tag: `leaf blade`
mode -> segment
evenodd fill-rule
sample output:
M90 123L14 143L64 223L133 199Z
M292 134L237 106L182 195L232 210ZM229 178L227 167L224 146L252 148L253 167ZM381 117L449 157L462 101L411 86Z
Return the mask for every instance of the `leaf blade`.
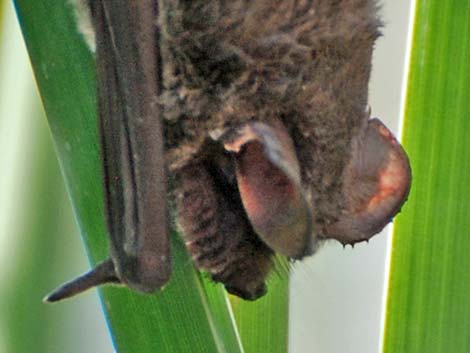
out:
M470 260L467 255L470 250L470 238L464 235L470 225L470 211L465 201L470 195L470 181L468 156L470 145L466 133L470 127L468 120L470 110L465 92L470 90L470 51L469 40L470 2L456 2L418 1L416 15L406 109L404 144L409 153L413 169L413 185L409 201L396 223L394 239L384 345L384 352L463 352L469 350L470 342L467 333L470 327L470 302L465 294L470 290L470 278L468 271Z

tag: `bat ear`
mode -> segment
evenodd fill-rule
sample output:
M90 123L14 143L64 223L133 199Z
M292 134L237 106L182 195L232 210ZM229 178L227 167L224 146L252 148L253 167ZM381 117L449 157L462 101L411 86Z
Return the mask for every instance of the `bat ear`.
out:
M293 143L286 129L280 121L276 120L268 123L256 122L250 122L238 129L232 138L224 140L224 147L235 154L236 172L238 187L245 211L256 233L274 251L292 258L300 258L312 252L312 226L311 211L302 191L300 177L300 170Z
M409 193L411 181L411 169L407 155L399 143L387 127L379 119L370 119L365 134L353 142L351 159L344 175L343 190L347 203L347 209L337 222L331 225L327 230L327 238L335 238L343 244L352 244L362 241L367 240L382 230L400 210Z

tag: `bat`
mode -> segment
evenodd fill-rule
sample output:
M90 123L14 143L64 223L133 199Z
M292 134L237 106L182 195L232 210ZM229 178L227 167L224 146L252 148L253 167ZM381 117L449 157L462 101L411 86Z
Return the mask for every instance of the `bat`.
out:
M94 37L91 41L96 48L98 102L107 222L110 239L110 258L86 274L60 287L46 298L49 303L70 297L92 287L107 283L123 284L135 290L150 293L161 288L171 277L171 256L169 242L169 204L176 207L176 222L196 266L224 285L227 291L244 299L254 300L266 294L266 279L273 267L274 253L296 260L315 254L323 242L334 239L345 245L368 240L383 229L400 210L410 193L411 169L406 153L388 128L379 120L371 117L367 103L372 51L382 25L375 0L230 0L135 0L88 0L86 9L90 14Z

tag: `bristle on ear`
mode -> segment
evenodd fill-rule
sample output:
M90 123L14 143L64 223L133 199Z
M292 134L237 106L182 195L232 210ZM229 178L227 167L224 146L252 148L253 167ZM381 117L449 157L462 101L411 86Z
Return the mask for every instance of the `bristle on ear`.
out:
M367 129L364 136L353 145L351 160L346 170L343 187L343 191L348 204L346 212L338 221L328 228L327 237L336 239L343 244L351 244L367 240L382 230L400 210L407 198L410 190L411 180L411 170L408 158L404 150L388 128L379 119L373 119L368 122Z
M108 259L95 267L95 268L81 276L69 282L64 284L55 290L50 294L44 298L44 302L53 303L76 295L96 286L107 283L120 283L115 271L114 265L111 259Z
M229 141L225 141L224 146L229 151L235 152L237 182L241 198L248 217L256 233L270 248L279 253L292 258L301 258L312 251L312 223L311 212L301 187L299 165L291 138L282 123L278 119L268 123L252 122L245 125L238 130L236 137Z

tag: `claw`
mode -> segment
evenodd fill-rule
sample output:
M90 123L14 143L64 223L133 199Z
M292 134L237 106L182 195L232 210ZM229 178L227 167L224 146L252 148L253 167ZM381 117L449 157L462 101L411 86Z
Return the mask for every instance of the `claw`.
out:
M120 283L115 271L114 265L111 259L109 259L95 267L95 268L81 276L69 282L64 284L55 290L50 294L44 298L44 302L48 302L50 303L62 300L76 295L96 286L107 283Z

